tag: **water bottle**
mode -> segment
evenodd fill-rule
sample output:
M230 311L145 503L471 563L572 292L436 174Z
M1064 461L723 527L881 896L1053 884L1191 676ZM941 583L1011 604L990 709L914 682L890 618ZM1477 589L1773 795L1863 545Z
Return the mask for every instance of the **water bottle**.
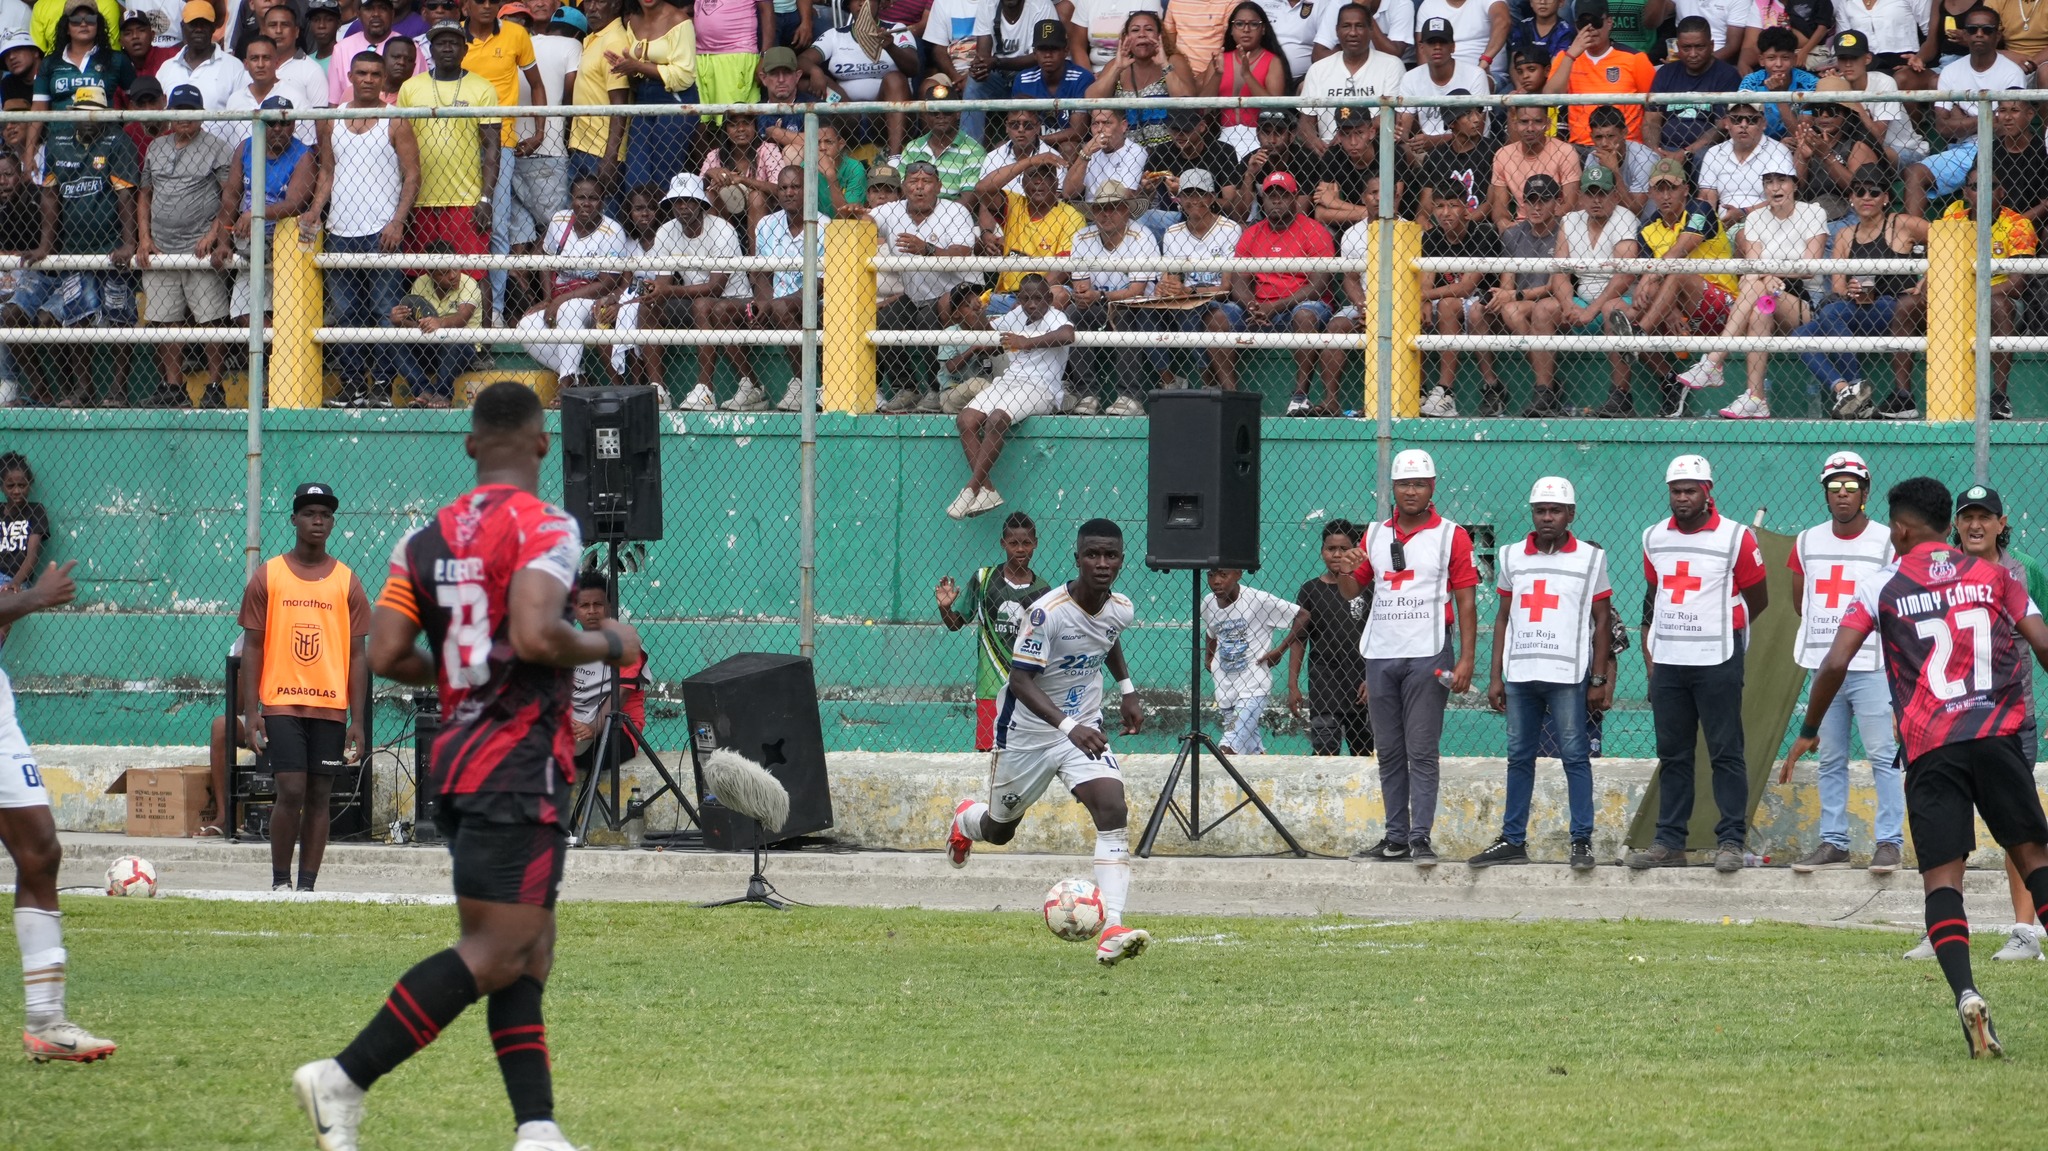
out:
M1754 305L1757 312L1764 315L1772 315L1775 311L1775 294L1767 293L1759 298Z
M1456 693L1454 672L1447 670L1437 670L1434 674L1438 681L1449 691Z
M629 847L637 848L641 846L645 827L644 806L640 788L636 786L631 789L627 805L623 831Z

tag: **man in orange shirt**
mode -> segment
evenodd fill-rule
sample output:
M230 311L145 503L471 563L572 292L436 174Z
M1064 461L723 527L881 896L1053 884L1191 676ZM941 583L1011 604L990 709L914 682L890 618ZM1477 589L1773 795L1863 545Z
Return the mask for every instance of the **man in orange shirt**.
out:
M240 681L248 741L276 780L276 798L270 825L273 890L291 891L290 870L294 844L302 844L297 891L313 891L328 837L330 797L334 778L346 760L360 763L367 750L370 668L365 655L371 610L358 576L326 551L339 501L329 484L301 484L295 491L291 521L297 536L295 547L260 566L245 588L240 614L244 635Z
M537 67L537 59L528 30L515 23L498 19L499 0L465 0L464 10L470 42L461 67L487 81L496 90L500 106L520 106L520 78L523 73L529 91L545 104L547 88ZM487 191L487 201L494 204L488 251L496 256L510 253L513 222L514 171L518 156L533 154L545 140L545 121L536 117L534 135L522 141L517 132L518 120L508 116L501 122L500 157L495 186ZM507 273L502 269L489 272L489 303L494 312L504 311Z
M1552 61L1551 73L1543 91L1552 94L1616 94L1649 93L1656 70L1646 55L1612 44L1608 0L1578 0L1574 20L1577 31L1571 44ZM1568 108L1569 139L1574 145L1591 146L1593 141L1589 122L1594 105L1573 105ZM1642 106L1630 103L1619 104L1627 121L1628 139L1641 141Z

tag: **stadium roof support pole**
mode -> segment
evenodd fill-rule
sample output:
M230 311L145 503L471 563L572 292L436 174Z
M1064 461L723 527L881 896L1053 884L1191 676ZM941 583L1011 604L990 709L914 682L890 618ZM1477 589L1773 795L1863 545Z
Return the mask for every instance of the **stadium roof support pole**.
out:
M1376 418L1376 519L1386 519L1391 512L1390 471L1391 462L1393 345L1392 340L1392 286L1394 262L1392 233L1385 225L1395 217L1395 121L1397 114L1389 99L1382 95L1378 131L1379 202L1377 206L1379 234L1376 238L1378 297L1374 320L1377 337L1376 372L1365 398Z
M324 241L324 230L312 246L300 242L296 217L278 221L269 251L271 276L271 347L266 391L272 403L278 407L305 409L320 407L325 398L323 347L313 337L324 321L324 277L315 264L316 247Z
M1992 379L1991 326L1991 276L1993 211L1991 211L1994 146L1992 131L1992 103L1987 97L1977 100L1977 140L1975 236L1975 334L1974 473L1977 484L1988 484L1989 446L1989 411Z
M247 462L245 578L253 578L262 551L262 414L265 404L266 379L264 357L265 317L260 303L265 299L265 244L258 242L262 213L253 213L248 261L249 294L250 302L247 381ZM253 205L265 200L260 190L266 188L266 130L261 110L252 112L250 122L251 159L250 180Z
M878 229L871 220L862 218L834 219L825 223L823 250L823 338L819 353L822 384L821 409L838 412L864 412L871 409L876 386L877 360L875 348L865 335L875 327L878 314L876 275L871 262L877 250Z
M800 418L800 567L799 646L801 656L815 660L816 619L815 614L817 429L816 424L819 395L818 352L818 223L817 180L809 175L818 171L818 118L815 112L806 112L804 124L803 275L801 294L802 347L801 352L802 404Z

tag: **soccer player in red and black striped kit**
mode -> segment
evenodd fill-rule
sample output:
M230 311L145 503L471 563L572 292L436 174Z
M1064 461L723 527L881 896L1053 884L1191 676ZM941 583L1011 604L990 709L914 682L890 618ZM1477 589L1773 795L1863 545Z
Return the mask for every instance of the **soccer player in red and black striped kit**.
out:
M530 389L508 380L483 389L473 405L466 451L475 460L477 485L399 543L372 619L367 655L375 673L403 683L439 685L443 721L421 783L438 797L437 825L449 845L461 929L459 943L418 963L399 980L374 1018L338 1056L300 1066L293 1079L295 1094L313 1122L321 1151L354 1151L365 1091L379 1079L425 1046L479 998L488 1001L488 1027L517 1123L514 1151L574 1151L553 1120L552 1080L541 1002L555 938L554 906L563 871L566 836L563 820L573 776L572 671L593 660L626 667L640 659L640 640L632 627L607 618L595 632L576 629L565 610L582 555L581 535L573 518L537 497L540 464L550 447L540 404Z
M1897 560L1861 586L1812 684L1805 721L1786 761L1788 767L1817 746L1818 725L1844 680L1848 666L1869 633L1878 632L1905 755L1908 823L1924 888L1929 939L1957 1001L1957 1009L1972 1058L2002 1054L1986 1003L1974 987L1970 962L1970 935L1961 888L1967 856L1975 847L1973 806L1996 841L2015 862L2044 918L2048 920L2048 824L2017 735L2028 714L2026 647L2048 668L2048 628L2022 584L1998 563L1972 557L1949 543L1950 493L1936 480L1916 476L1889 491L1889 519Z

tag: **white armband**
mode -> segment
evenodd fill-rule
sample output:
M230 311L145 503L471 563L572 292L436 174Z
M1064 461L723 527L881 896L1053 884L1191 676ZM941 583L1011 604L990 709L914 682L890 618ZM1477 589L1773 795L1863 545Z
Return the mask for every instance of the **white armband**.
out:
M1136 694L1137 689L1131 680L1126 678L1117 681L1117 685L1120 695L1125 696Z
M1069 716L1064 718L1059 725L1059 731L1063 734L1070 734L1078 725L1078 721L1073 717Z

